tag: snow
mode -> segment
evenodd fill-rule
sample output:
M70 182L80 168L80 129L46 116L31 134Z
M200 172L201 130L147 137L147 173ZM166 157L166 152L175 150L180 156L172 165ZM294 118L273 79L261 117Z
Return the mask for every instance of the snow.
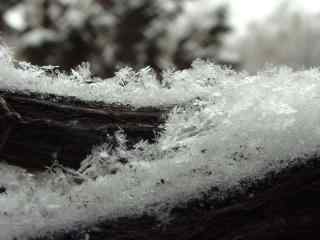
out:
M55 76L48 74L47 68L36 67L20 61L18 69L14 66L13 62L6 64L9 60L4 57L0 62L4 63L1 70L2 74L0 77L0 88L12 91L35 92L40 92L44 94L53 94L74 97L87 101L101 101L107 103L114 103L129 104L137 107L169 105L186 102L203 95L210 91L210 88L196 83L192 80L193 71L178 71L173 74L165 73L168 75L163 84L161 85L152 70L148 67L136 72L129 68L124 68L115 74L115 77L108 79L104 79L88 77L89 65L85 64L77 70L73 70L70 76L57 72ZM176 89L183 88L185 94L180 94ZM221 77L223 77L224 72L220 71ZM87 84L87 82L95 82L92 84Z
M159 83L148 67L138 72L125 68L119 71L114 78L104 80L95 79L94 83L88 84L88 65L84 65L70 75L59 73L54 76L49 75L44 69L24 63L15 64L6 51L0 53L1 61L0 88L26 92L33 91L73 96L86 100L96 100L112 103L131 104L135 106L178 104L171 112L162 133L155 144L140 142L131 151L125 147L125 136L118 132L119 148L111 152L107 143L96 148L83 162L80 170L73 174L56 167L40 175L31 175L18 168L9 166L4 163L0 165L0 183L7 188L7 194L0 194L0 239L25 239L31 236L35 237L56 230L66 230L104 218L112 219L122 216L140 215L144 213L153 214L165 220L174 206L199 197L215 185L219 190L213 198L223 197L226 191L233 188L241 189L240 180L247 179L254 181L263 178L269 171L278 171L299 162L298 158L305 158L319 153L320 129L320 99L318 95L320 88L320 70L316 68L307 70L295 71L287 67L276 67L268 68L252 76L244 72L237 72L219 67L212 63L198 60L193 63L192 68L182 71L166 71L163 84ZM81 185L74 184L73 178L75 174L85 180ZM129 163L125 165L119 164L118 159L128 158ZM116 174L108 174L112 169L116 169Z

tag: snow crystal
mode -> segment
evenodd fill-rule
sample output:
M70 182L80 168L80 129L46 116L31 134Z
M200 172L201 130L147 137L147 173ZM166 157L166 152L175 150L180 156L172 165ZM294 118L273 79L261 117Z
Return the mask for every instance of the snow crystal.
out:
M55 76L50 76L45 69L20 62L18 68L14 66L8 54L1 54L0 88L12 91L21 91L49 93L72 96L85 100L95 100L113 103L131 104L137 107L149 105L155 106L176 104L164 125L164 131L154 144L140 142L132 149L127 149L125 136L118 132L117 137L120 146L112 151L107 143L94 149L91 155L84 160L79 170L69 172L62 168L52 168L46 173L34 176L5 164L0 165L0 184L7 188L7 192L0 195L0 238L4 240L38 235L57 230L68 230L80 224L88 224L102 218L110 218L147 213L162 216L169 213L174 206L199 197L213 186L220 190L217 195L234 187L239 187L242 179L262 179L269 171L278 171L296 162L298 157L304 157L319 153L320 130L320 99L318 95L320 88L320 69L297 71L284 67L266 69L254 76L221 68L210 62L197 60L191 68L183 71L165 71L163 80L160 84L150 68L146 68L136 72L129 68L122 69L111 79L89 82L88 66L84 65L69 75L59 73ZM80 185L74 184L74 176L80 177L85 181ZM120 163L124 158L127 164Z
M164 81L167 85L161 85L156 75L152 70L148 67L136 72L129 68L122 69L112 78L107 79L91 78L88 65L84 65L72 71L70 75L56 72L56 77L46 71L47 68L33 66L27 63L16 63L6 58L4 53L0 53L5 57L0 58L0 63L4 62L1 67L0 88L12 91L31 92L46 94L53 94L65 96L75 97L81 100L90 101L101 101L107 103L114 103L129 104L136 107L169 105L183 103L204 95L214 90L214 86L210 87L199 84L192 80L193 75L200 74L201 70L197 68L190 71L179 71ZM205 68L217 75L222 75L215 77L225 78L225 72L217 69L219 68L211 63ZM89 82L93 82L93 84L86 84ZM185 91L180 91L181 87Z

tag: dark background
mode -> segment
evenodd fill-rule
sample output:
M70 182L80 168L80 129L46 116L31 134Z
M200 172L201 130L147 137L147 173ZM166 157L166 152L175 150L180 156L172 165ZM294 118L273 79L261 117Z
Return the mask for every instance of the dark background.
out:
M223 5L217 7L204 16L205 23L189 22L187 27L183 32L173 27L183 17L184 13L183 7L184 1L158 1L142 0L138 1L114 0L79 1L47 0L33 1L27 0L14 0L10 1L1 1L0 6L1 15L0 26L4 42L8 42L13 48L17 58L39 65L49 65L60 66L60 69L68 71L85 61L90 63L93 74L103 77L110 77L118 69L124 66L129 66L135 69L150 66L159 74L161 69L172 68L182 69L189 67L193 60L200 58L210 59L220 64L226 64L232 67L238 67L239 62L222 56L225 39L232 30L229 21L228 7Z

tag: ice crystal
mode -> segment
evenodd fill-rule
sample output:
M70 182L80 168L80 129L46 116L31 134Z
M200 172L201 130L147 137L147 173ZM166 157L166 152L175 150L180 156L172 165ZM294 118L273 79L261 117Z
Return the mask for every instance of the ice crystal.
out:
M269 171L278 171L296 162L298 158L311 156L319 153L320 131L320 99L318 95L320 91L320 72L317 68L303 71L294 71L286 67L272 67L252 76L222 68L210 62L196 61L190 69L179 71L172 71L162 75L166 78L161 84L148 67L136 73L130 68L121 69L114 78L86 84L86 77L90 77L86 68L79 73L73 72L71 76L60 73L51 76L45 69L23 63L15 64L8 58L6 53L1 53L0 88L12 91L21 91L49 93L76 97L85 100L96 100L112 103L132 104L135 108L148 105L155 106L175 104L164 126L164 130L155 143L140 142L131 149L126 148L126 138L122 133L117 133L118 148L113 149L106 144L95 148L90 156L83 161L82 166L77 172L59 167L37 176L29 175L25 172L4 164L0 165L0 183L8 190L0 196L0 239L20 238L44 234L48 231L67 230L81 224L87 224L102 218L114 218L127 215L137 215L146 213L164 216L176 205L201 196L212 187L219 189L218 196L223 195L224 191L239 186L242 179L254 181L265 176ZM75 178L81 178L83 182L79 185L74 182Z

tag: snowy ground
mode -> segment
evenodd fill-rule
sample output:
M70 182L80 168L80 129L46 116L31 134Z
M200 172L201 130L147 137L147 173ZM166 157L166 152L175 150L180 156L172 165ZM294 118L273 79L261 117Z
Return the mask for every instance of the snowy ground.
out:
M111 103L130 104L137 107L149 105L156 106L171 104L181 105L172 111L164 127L164 131L155 144L140 143L132 150L126 149L124 136L118 136L121 147L110 153L107 144L96 149L83 163L83 168L77 173L86 181L81 185L75 184L69 174L57 171L49 171L39 176L33 176L20 169L1 163L0 168L0 184L7 188L7 192L0 195L0 239L23 239L44 234L48 231L60 230L95 221L102 218L115 218L127 215L139 215L146 212L165 220L173 206L199 197L214 185L220 190L214 197L222 197L225 190L239 186L239 182L245 178L253 181L263 178L267 172L280 170L296 163L298 157L305 158L319 152L320 132L320 97L320 69L293 71L287 67L269 68L253 76L224 69L209 62L196 61L190 69L182 71L164 73L164 81L160 85L150 69L144 69L137 73L123 68L114 78L105 80L91 78L88 69L84 66L70 75L54 72L50 67L40 68L23 63L15 63L5 49L0 51L0 88L15 91L50 93L71 96L90 101L96 100ZM130 162L125 165L118 165L118 158L127 158ZM112 175L108 174L111 168L118 168L117 174Z

